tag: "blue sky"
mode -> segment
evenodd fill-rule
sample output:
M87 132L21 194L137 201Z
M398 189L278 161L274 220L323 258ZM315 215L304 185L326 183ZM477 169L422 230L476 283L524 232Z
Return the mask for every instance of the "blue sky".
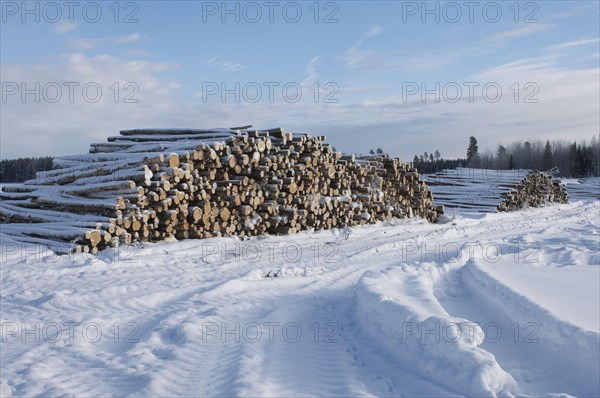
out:
M242 2L160 1L128 2L73 2L72 10L60 2L2 2L1 34L1 157L85 153L90 143L101 141L123 129L141 127L227 127L248 124L261 128L281 126L293 132L326 135L339 150L363 153L376 146L409 161L415 153L439 149L444 157L464 156L469 135L475 135L484 149L517 139L589 139L600 131L599 2L595 1L472 1L440 2L436 1ZM83 86L101 89L101 95L84 95ZM23 95L23 88L33 93ZM231 91L224 98L223 89Z

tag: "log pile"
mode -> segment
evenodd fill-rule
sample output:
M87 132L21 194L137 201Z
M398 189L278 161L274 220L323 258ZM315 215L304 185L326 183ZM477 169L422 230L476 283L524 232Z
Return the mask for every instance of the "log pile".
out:
M443 205L445 209L451 209L451 213L457 210L465 212L490 213L496 212L497 207L503 200L502 195L514 187L528 174L528 170L497 170L466 168L444 169L434 174L424 175L423 178L432 192L435 199L435 204Z
M443 211L442 206L434 206L431 192L412 166L388 155L357 156L338 153L321 136L293 135L282 129L258 130L246 126L231 129L190 130L158 129L124 130L104 143L92 144L88 154L56 158L54 170L38 173L36 179L17 185L3 186L0 192L0 216L3 238L21 242L47 245L57 252L97 252L102 249L139 241L159 241L172 238L183 239L233 235L244 237L262 234L286 234L308 229L325 229L366 224L395 217L423 217L433 223Z
M516 185L515 189L503 194L503 200L497 207L497 211L515 211L527 207L539 207L549 203L568 203L568 196L566 188L558 180L553 180L552 176L538 171L532 171L519 183Z

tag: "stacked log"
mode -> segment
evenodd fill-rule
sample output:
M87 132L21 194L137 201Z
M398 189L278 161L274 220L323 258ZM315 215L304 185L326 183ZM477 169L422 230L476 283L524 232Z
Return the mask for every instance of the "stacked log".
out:
M566 188L558 180L553 180L552 176L542 172L536 171L532 171L520 182L516 186L516 187L503 195L503 200L497 207L497 211L515 211L527 207L539 207L549 203L568 203L568 196Z
M4 236L19 242L46 244L59 252L71 251L96 253L105 248L140 241L159 241L172 238L180 239L235 235L245 237L263 234L286 234L308 229L325 229L367 224L395 217L423 217L433 223L444 209L434 206L431 192L412 166L386 154L369 156L346 155L335 151L323 136L293 135L282 129L256 130L246 126L230 129L190 130L156 129L126 130L102 143L91 145L89 154L63 157L55 160L56 169L38 173L37 178L20 185L4 186L0 192L0 220Z
M502 195L514 187L528 174L529 170L498 170L462 168L446 169L433 174L425 175L422 177L434 195L435 204L443 205L446 209L460 210L465 212L492 213L496 212L497 207L503 200Z

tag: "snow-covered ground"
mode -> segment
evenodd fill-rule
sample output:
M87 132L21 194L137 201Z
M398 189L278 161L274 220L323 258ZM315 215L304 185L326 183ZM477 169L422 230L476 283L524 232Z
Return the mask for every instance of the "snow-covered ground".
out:
M442 224L430 224L417 218L372 226L242 241L229 238L148 244L103 252L99 257L53 256L38 247L2 246L1 287L1 396L338 396L471 396L568 394L578 396L600 396L600 201L582 201L503 214L459 214Z

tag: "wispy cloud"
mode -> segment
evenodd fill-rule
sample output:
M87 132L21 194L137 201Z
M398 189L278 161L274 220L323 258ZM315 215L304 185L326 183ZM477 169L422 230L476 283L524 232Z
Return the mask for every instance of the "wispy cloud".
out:
M236 63L225 60L216 57L207 61L206 64L219 70L230 72L236 72L244 69L248 66L240 63Z
M417 54L409 56L404 56L398 60L398 65L400 65L406 70L412 72L433 70L449 64L455 61L455 54L441 53L427 52L425 53Z
M54 27L54 31L59 34L63 34L71 32L77 29L78 28L78 24L76 21L72 22L66 21L61 21L55 24L57 25Z
M368 31L365 36L366 38L370 38L378 35L383 32L383 28L379 26L372 26Z
M136 33L125 36L118 36L104 37L92 39L80 38L72 40L68 42L68 46L74 49L79 50L89 50L95 47L106 45L113 46L130 44L138 42L142 39L142 35Z
M495 80L504 78L504 76L521 76L525 73L530 73L535 75L536 71L546 70L555 68L555 62L554 64L555 57L550 55L544 57L520 59L497 66L483 70L482 72L474 76L477 80L484 81L485 79L493 76Z
M514 29L494 34L484 38L489 41L499 42L500 41L505 41L538 33L546 31L553 29L556 26L551 24L535 23L531 23L529 24L525 24Z
M572 18L587 12L594 11L598 12L598 2L592 1L582 5L574 7L572 9L559 13L549 15L544 17L544 21L551 21Z
M364 50L360 48L367 40L376 36L383 32L383 28L378 26L374 26L369 29L362 37L349 48L345 52L341 59L345 62L346 67L351 68L357 67L364 63L364 61L372 56L372 51Z
M371 28L356 42L349 48L338 59L343 62L346 68L356 70L356 69L375 70L397 69L408 72L412 72L433 70L454 62L458 55L458 51L425 51L406 53L394 53L392 52L382 53L372 50L362 48L364 43L369 39L378 35L383 32L383 28L375 26Z
M302 84L302 85L306 86L310 86L311 85L318 80L318 73L316 67L318 63L319 59L319 57L313 57L308 63L305 69L305 74L306 76Z
M600 43L600 39L596 38L594 39L586 39L571 41L551 46L550 49L562 49L576 47L591 44Z
M352 69L379 70L386 70L395 69L407 72L420 72L434 70L451 63L455 62L460 52L440 51L442 52L424 51L424 52L405 54L382 54L374 52L370 52L361 58L355 58L351 64L346 66Z

